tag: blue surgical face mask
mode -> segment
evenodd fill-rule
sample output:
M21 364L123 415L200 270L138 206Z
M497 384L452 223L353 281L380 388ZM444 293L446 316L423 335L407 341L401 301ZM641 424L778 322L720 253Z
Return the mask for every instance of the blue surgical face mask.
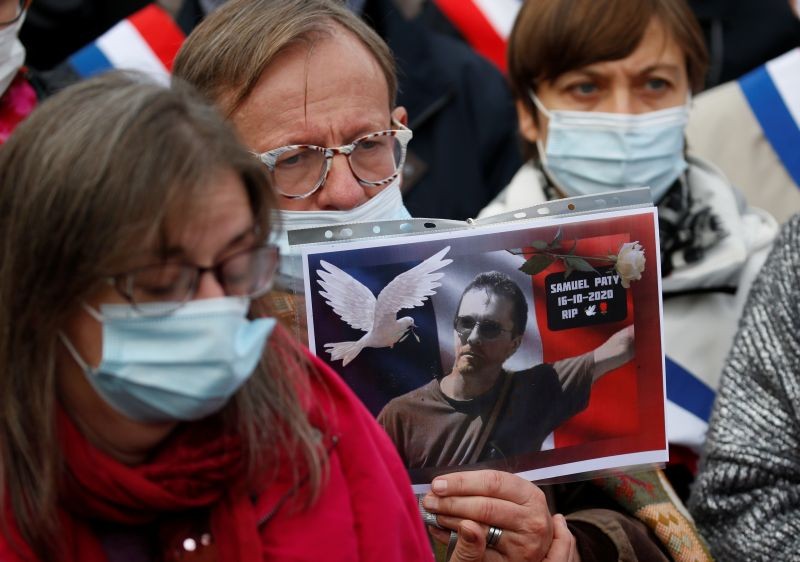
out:
M684 132L688 119L689 104L636 115L626 114L580 111L548 110L531 91L531 98L539 110L548 118L547 139L545 147L537 140L541 163L548 175L562 192L568 196L593 195L629 187L649 187L654 201L659 201L687 166L684 156Z
M400 188L400 176L377 194L361 205L353 209L345 211L276 211L273 219L281 224L282 230L273 242L280 248L280 262L279 269L282 276L294 279L302 279L302 266L301 255L297 248L289 245L288 238L288 231L294 230L373 221L392 220L405 220L412 217L403 204Z
M274 318L247 319L249 300L238 297L224 297L215 299L193 300L166 316L147 316L142 313L155 313L163 304L153 303L138 306L138 310L129 305L103 305L99 312L85 305L87 312L102 323L103 335L102 361L97 368L89 367L63 333L61 339L95 390L108 404L125 416L137 422L154 423L197 420L219 411L253 373L275 323Z

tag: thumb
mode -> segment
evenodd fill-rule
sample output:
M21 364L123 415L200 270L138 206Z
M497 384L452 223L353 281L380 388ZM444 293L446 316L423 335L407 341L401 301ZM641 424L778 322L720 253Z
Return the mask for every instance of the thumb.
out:
M549 551L542 562L559 562L580 560L577 550L575 537L570 532L565 518L561 514L553 515L554 536Z
M482 560L486 547L482 529L477 523L467 520L463 520L459 525L457 543L450 558L450 562L478 562Z

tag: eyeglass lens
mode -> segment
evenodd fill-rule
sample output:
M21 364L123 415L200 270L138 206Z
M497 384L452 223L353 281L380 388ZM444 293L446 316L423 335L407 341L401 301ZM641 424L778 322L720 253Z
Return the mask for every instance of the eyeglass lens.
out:
M353 151L347 156L352 171L359 180L372 183L379 183L390 178L396 174L402 158L402 144L393 134L370 136L356 141ZM288 195L303 195L314 189L317 183L321 181L326 170L326 154L320 147L298 147L280 154L276 159L273 175L275 184L280 191Z
M507 331L498 323L490 320L478 321L473 316L457 316L455 324L455 329L461 336L465 337L470 335L477 324L478 330L478 337L485 339L493 339L498 337L503 331Z
M173 263L167 263L141 268L124 276L123 291L134 305L158 302L182 303L192 298L197 290L199 277L206 269L187 264ZM268 290L277 266L277 250L273 247L267 246L244 251L236 254L210 268L227 296L244 296L253 297L262 294Z

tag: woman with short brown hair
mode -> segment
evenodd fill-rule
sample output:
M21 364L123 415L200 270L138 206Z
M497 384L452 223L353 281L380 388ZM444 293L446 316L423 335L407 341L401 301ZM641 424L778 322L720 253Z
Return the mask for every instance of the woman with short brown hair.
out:
M670 443L698 453L702 446L714 392L749 288L778 229L774 219L764 211L747 207L741 195L713 164L695 157L685 149L684 133L693 96L702 86L707 56L699 27L685 0L537 0L523 4L509 40L509 75L516 100L519 125L529 159L505 190L481 212L480 217L525 207L567 196L600 195L630 187L649 187L659 216L668 405L675 414L667 430Z

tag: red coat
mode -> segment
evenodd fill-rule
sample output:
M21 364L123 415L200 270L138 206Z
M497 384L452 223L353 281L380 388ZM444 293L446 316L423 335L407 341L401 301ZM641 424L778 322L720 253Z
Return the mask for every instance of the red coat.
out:
M329 393L339 415L335 422L340 439L330 454L330 480L314 510L294 515L279 512L264 528L262 534L265 540L264 560L345 562L394 560L408 562L422 560L431 561L433 557L406 471L388 437L372 416L339 377L323 362L313 356L316 367L324 374ZM276 494L271 491L268 499L263 497L259 505L274 504Z
M227 439L238 444L237 437L215 439L204 425L215 420L185 425L150 462L132 468L122 464L90 445L65 413L60 413L59 430L70 484L62 490L60 530L66 543L58 558L63 562L106 562L108 558L91 520L110 521L127 527L158 520L157 516L194 508L211 508L209 529L214 538L219 562L279 561L284 562L406 562L431 561L433 557L407 474L390 440L363 405L333 371L315 357L310 358L319 375L311 378L311 394L307 402L310 422L324 433L328 457L328 476L316 502L307 510L293 500L296 486L291 464L280 464L277 476L256 499L228 484L241 473L237 446L229 447ZM0 561L17 562L36 560L29 552L17 554L5 536L0 533ZM10 519L14 542L20 544L19 535Z

